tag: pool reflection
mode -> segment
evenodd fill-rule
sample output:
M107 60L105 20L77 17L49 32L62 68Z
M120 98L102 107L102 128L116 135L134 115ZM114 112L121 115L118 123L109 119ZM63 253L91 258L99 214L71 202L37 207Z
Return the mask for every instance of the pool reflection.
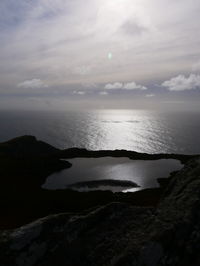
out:
M58 173L55 173L48 177L42 188L49 189L64 189L68 186L74 184L78 182L98 180L106 179L113 180L128 180L134 182L140 186L140 188L131 188L131 191L158 186L156 178L169 177L170 172L178 170L182 168L182 164L178 160L170 159L163 159L150 161L138 160L131 160L128 158L118 158L105 157L101 158L77 158L69 160L72 164L71 168L64 170ZM116 187L109 186L108 189L116 192ZM123 188L123 187L119 190L126 192L128 188ZM83 190L87 190L87 188L83 186ZM101 189L101 187L96 187L96 189Z

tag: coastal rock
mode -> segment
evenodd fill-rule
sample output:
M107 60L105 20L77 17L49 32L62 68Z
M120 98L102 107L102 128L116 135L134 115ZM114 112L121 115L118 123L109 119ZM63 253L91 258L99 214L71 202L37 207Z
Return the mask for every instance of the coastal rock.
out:
M60 150L42 141L38 141L34 136L25 135L25 136L18 137L13 139L6 142L0 143L0 157L6 157L4 156L10 157L19 158L34 157L38 156L37 157L54 155Z
M127 150L100 150L94 151L81 148L68 148L70 149L60 150L59 153L59 158L67 159L72 158L78 158L76 157L83 158L90 158L111 157L125 157L129 158L133 160L149 160L170 159L175 159L180 160L183 164L187 162L188 160L193 158L197 156L193 155L175 154L165 154L167 153L161 154L153 154L141 153L133 151Z
M189 161L184 168L173 176L157 208L138 207L123 203L112 203L97 209L85 215L80 215L60 214L47 217L15 230L9 231L2 231L0 239L0 266L7 266L15 265L24 266L54 266L59 264L59 266L91 265L92 266L112 265L153 266L200 266L200 158Z
M88 158L113 157L126 157L135 160L147 160L170 159L175 159L179 160L184 163L191 159L196 157L196 155L172 154L155 154L139 153L134 151L124 150L99 150L95 151L79 148L71 148L62 150L58 149L47 143L39 140L37 140L35 136L27 135L17 137L8 141L0 143L0 158L6 158L4 157L11 158L20 159L48 157L60 159L78 158Z

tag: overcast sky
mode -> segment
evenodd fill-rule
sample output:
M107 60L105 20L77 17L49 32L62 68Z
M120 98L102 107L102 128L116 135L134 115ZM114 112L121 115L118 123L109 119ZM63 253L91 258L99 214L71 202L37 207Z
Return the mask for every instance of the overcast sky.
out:
M25 110L29 106L45 106L50 108L76 102L94 105L94 99L102 107L111 105L115 107L119 105L124 108L133 106L150 106L155 103L159 105L169 105L174 102L177 106L186 102L197 106L200 99L200 18L200 0L194 0L59 0L0 0L0 103L2 107L24 106Z

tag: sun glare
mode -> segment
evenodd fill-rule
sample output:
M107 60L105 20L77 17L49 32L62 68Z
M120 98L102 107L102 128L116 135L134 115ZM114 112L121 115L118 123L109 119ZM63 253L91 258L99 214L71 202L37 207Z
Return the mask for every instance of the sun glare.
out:
M130 8L132 5L130 2L130 0L117 0L113 1L109 0L111 1L104 1L102 4L102 2L99 4L98 21L100 27L105 27L105 29L107 29L111 28L114 30L120 26L127 18L127 17L130 13Z

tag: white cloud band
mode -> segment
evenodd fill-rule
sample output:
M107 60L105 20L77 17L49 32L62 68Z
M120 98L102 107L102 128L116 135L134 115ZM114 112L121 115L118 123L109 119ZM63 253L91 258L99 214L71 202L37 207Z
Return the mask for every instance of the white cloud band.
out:
M37 79L33 79L31 80L26 80L22 82L17 85L18 88L24 88L26 89L31 88L35 89L33 88L46 88L49 86L42 81L43 80Z
M190 74L190 76L188 78L183 75L179 75L176 77L172 78L169 80L163 82L162 85L162 86L167 88L168 90L173 91L182 91L196 89L194 88L200 87L200 75Z
M117 82L113 83L112 84L110 83L105 85L104 89L108 90L115 89L133 90L147 90L147 87L134 83L136 82L124 83Z

